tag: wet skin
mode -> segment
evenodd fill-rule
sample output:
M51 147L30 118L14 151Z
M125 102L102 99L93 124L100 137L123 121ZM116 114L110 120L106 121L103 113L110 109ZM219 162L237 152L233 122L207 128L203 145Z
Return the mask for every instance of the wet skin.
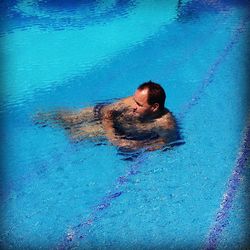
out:
M54 113L53 117L53 121L66 129L69 133L71 139L77 141L86 139L97 140L98 137L105 137L114 145L123 148L135 150L141 148L147 148L147 150L156 150L177 139L177 129L176 122L171 112L166 109L160 110L158 103L151 105L147 102L148 96L147 89L143 90L136 90L134 95L120 100L120 101L104 106L100 111L100 119L96 119L94 112L94 107L85 108L77 112L61 111Z

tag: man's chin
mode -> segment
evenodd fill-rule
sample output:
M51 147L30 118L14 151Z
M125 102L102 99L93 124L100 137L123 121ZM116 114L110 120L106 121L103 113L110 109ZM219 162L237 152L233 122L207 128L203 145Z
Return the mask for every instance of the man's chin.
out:
M140 118L141 116L141 114L133 112L133 117Z
M142 114L137 113L133 115L134 119L142 121L145 120L146 116Z

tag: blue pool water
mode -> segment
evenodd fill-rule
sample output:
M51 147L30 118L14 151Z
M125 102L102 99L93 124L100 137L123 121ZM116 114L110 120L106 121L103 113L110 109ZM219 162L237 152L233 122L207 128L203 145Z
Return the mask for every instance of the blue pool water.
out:
M249 175L249 114L247 65L249 67L249 4L245 1L204 1L145 1L141 0L115 1L60 1L40 1L14 0L3 2L0 11L3 24L1 28L2 56L1 78L3 82L1 108L1 154L2 158L1 189L1 226L0 243L6 249L72 249L216 249L238 249L246 247L249 242L248 218L249 210L249 186L247 182ZM118 150L107 142L98 145L88 141L73 144L59 127L40 127L35 125L31 117L37 112L64 108L74 110L106 100L131 95L139 84L151 79L162 84L167 93L167 106L177 117L180 123L185 144L168 151L143 152L135 156L119 154Z

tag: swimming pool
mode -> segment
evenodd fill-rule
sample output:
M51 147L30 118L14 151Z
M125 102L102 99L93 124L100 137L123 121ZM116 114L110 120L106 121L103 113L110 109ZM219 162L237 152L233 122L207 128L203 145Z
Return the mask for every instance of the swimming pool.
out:
M247 43L249 28L248 6L247 1L181 1L178 8L178 1L91 1L87 2L67 1L62 5L59 1L36 1L14 0L8 3L4 2L1 12L4 23L1 34L4 64L1 74L4 81L3 98L1 105L2 172L1 213L1 244L7 249L41 248L128 249L132 248L199 249L237 249L245 247L249 238L248 221L249 207L247 203L249 193L247 161L249 157L249 104L247 96L247 66L249 62L249 47ZM71 142L61 129L35 126L31 118L36 112L64 108L75 109L91 105L99 101L131 95L139 84L150 79L162 84L167 92L167 105L176 115L181 125L185 144L165 152L158 151L130 156L120 155L116 148L106 142L97 145L87 141L75 144Z

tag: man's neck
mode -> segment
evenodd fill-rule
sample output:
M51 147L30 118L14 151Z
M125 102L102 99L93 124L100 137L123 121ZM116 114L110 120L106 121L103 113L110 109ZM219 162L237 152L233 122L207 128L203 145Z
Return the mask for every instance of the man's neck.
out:
M148 122L159 118L168 113L169 111L169 110L165 108L161 110L160 110L157 112L153 113L150 115L148 115L139 119L141 120L139 121L144 122Z

